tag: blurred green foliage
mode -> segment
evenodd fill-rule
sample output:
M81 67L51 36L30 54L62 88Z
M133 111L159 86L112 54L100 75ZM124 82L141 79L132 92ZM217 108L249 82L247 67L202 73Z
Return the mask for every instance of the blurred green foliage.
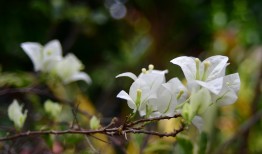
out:
M120 89L127 89L130 83L121 79L115 80L117 74L128 71L139 73L141 68L151 63L155 65L156 69L169 69L169 76L175 76L183 77L180 70L169 63L169 61L179 55L197 56L201 58L216 54L229 56L232 70L228 72L239 71L241 78L241 87L239 101L231 106L222 108L221 111L215 108L213 113L207 113L207 134L201 135L199 144L189 142L185 139L178 139L176 147L185 153L192 153L194 145L198 145L199 150L208 153L220 152L225 153L262 153L261 132L262 124L260 119L246 131L235 134L247 120L251 120L262 108L261 88L262 52L261 46L262 40L262 1L258 0L178 0L174 1L140 0L101 0L97 1L85 0L10 0L0 2L0 63L2 70L0 74L0 89L27 87L38 84L34 77L38 73L23 73L23 71L33 72L32 63L20 47L20 43L30 41L44 44L52 39L59 39L62 44L64 53L73 52L85 65L85 71L89 73L93 81L92 85L88 86L79 81L77 91L82 90L89 98L80 95L81 101L88 102L84 107L93 112L92 104L97 111L107 118L115 116L124 117L129 112L125 104L114 97ZM12 126L6 117L6 108L13 98L19 98L26 102L39 102L25 105L31 114L35 108L43 110L40 103L45 97L36 98L28 93L24 98L21 94L0 95L0 126ZM83 137L73 136L58 137L59 144L64 144L65 152L69 153L85 151L84 144L77 144ZM41 114L41 112L29 118L26 128L39 128L28 122L40 120L46 121L46 125L41 127L52 127ZM119 139L123 148L141 151L147 143L136 145ZM150 153L161 152L162 142L153 148L154 142L149 140L147 144L149 148L144 151ZM69 89L76 85L72 85L64 91L56 84L59 95L71 94ZM166 151L166 147L173 147L175 141L167 142L162 151L170 154L170 150ZM49 146L58 144L52 142L49 138L44 139ZM114 3L121 4L119 8L111 8ZM233 136L235 142L225 142ZM118 147L115 147L116 153L122 150ZM0 129L0 136L6 134ZM22 145L16 145L18 151ZM120 15L125 15L120 19ZM142 142L140 138L136 140Z

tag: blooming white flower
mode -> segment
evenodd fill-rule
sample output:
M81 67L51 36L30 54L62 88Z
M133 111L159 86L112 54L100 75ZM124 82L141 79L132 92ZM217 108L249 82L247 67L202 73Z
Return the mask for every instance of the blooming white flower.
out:
M149 100L155 98L156 98L156 94L150 92L152 91L150 87L144 80L140 79L136 79L131 86L128 95L124 90L120 91L120 93L116 96L119 98L127 100L128 106L132 109L134 113L138 110L141 116L144 116L146 111L146 106Z
M13 100L12 104L9 105L8 109L8 113L9 119L13 121L16 127L20 129L22 128L27 116L27 110L23 113L22 114L22 109L23 107L18 104L17 100Z
M177 65L180 66L187 80L193 80L210 81L217 78L222 77L225 75L225 69L227 65L228 57L224 56L216 55L218 56L213 56L208 58L202 62L197 58L184 56L178 57L170 61L172 62L172 63Z
M161 71L155 70L153 69L154 65L149 65L149 69L148 70L144 69L142 69L142 73L137 77L137 76L130 72L120 74L115 77L129 77L133 79L134 81L130 88L129 93L129 94L122 90L117 96L119 98L126 99L129 107L135 112L138 110L141 116L143 116L151 113L153 109L153 108L149 102L151 99L156 98L156 94L158 90L158 89L165 81L165 73L167 73L167 71Z
M191 91L194 89L200 89L197 87L201 86L206 88L212 92L212 93L217 94L221 91L223 83L223 78L225 75L225 69L228 64L227 61L228 61L228 57L224 56L216 55L218 56L213 56L208 58L202 62L197 58L184 56L176 58L170 61L172 62L172 63L177 65L180 66L188 82L188 87Z
M67 54L62 60L57 62L54 67L54 73L60 77L63 81L64 83L68 83L79 80L83 80L88 83L91 83L91 78L85 72L81 72L81 71L84 67L80 60L73 54Z
M53 40L49 42L44 46L41 45L41 44L34 42L26 42L21 44L21 46L22 48L32 61L34 66L34 70L37 71L41 71L46 72L51 70L55 62L61 60L62 58L62 51L60 42L57 40Z

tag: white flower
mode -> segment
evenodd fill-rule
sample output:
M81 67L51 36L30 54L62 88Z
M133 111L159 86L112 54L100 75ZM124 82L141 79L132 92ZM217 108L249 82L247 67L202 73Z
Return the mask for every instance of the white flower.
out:
M153 112L153 107L149 102L151 99L156 98L156 94L159 88L165 81L165 73L167 73L167 71L163 71L153 70L153 65L149 65L149 70L143 69L142 68L142 72L138 77L132 73L129 72L120 74L115 77L129 77L133 79L134 81L130 88L129 93L129 94L122 90L117 96L119 98L126 99L129 107L134 110L135 113L138 110L141 116L147 115Z
M152 89L150 87L144 80L140 79L136 79L131 86L128 94L124 91L123 90L116 96L119 98L127 100L128 106L132 109L134 113L138 110L141 116L144 116L146 111L146 106L149 100L156 97L155 93L151 93L152 91Z
M186 79L190 81L191 80L211 81L212 80L217 78L222 77L225 75L225 69L227 65L228 57L224 56L216 55L218 56L213 56L208 58L202 62L197 58L184 56L176 58L170 61L172 62L172 63L177 65L180 66L185 75Z
M44 46L41 45L41 44L34 42L26 42L21 44L21 46L22 48L32 61L34 66L34 70L36 71L40 71L47 72L51 70L55 62L61 60L62 58L62 51L60 42L57 40L53 40L49 42Z
M54 70L55 74L59 76L63 81L64 83L68 83L79 80L83 80L88 83L91 83L91 79L85 72L81 72L81 71L83 68L84 67L80 60L74 55L72 54L67 54L62 60L57 62L54 67L55 67Z
M152 105L156 108L154 108L156 112L158 112L160 113L155 115L169 116L173 116L177 113L176 109L177 105L182 103L186 100L188 93L187 95L187 90L178 78L174 78L163 84L162 85L159 89L157 94L157 98L152 100L150 103L152 103Z
M205 87L206 88L212 92L212 93L217 94L221 91L223 83L223 78L225 75L225 69L228 64L227 61L228 61L228 57L224 56L216 55L218 56L213 56L208 58L202 62L197 58L184 56L176 58L170 61L172 62L172 63L177 65L180 66L188 82L188 87L190 91L197 90L199 86Z
M18 104L17 100L13 100L12 104L9 105L8 109L8 113L9 119L13 121L16 127L20 129L22 128L27 116L27 110L23 113L22 114L22 109L23 107Z

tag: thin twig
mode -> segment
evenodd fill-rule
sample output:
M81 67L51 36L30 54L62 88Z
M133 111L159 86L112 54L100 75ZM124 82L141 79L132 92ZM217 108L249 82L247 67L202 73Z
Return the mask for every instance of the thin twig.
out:
M151 121L149 122L162 120L166 119L169 119L181 117L181 114L177 114L173 116L172 117L168 116L161 117L149 118L140 119L130 123L126 124L127 127L128 125L128 127L136 125L142 123L147 122Z

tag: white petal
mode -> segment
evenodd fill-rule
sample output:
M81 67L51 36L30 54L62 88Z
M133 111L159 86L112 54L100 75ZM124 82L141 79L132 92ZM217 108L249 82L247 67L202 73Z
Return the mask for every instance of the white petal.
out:
M207 81L212 80L219 77L223 77L220 75L224 75L225 71L225 67L227 66L228 57L224 56L216 55L218 56L214 56L210 57L203 61L204 64L205 61L209 61L211 64L208 70L208 72Z
M116 76L116 78L121 77L129 77L134 80L138 79L136 78L138 77L134 74L130 72L125 72L127 73L122 73Z
M235 74L231 74L224 77L224 82L229 88L234 90L234 92L238 92L240 88L240 78L238 73L233 73Z
M81 80L85 81L85 82L90 84L91 82L91 78L88 76L90 75L88 75L84 72L79 72L75 74L67 81L66 80L67 84L69 82Z
M39 43L29 42L24 42L26 43L22 43L21 46L22 48L29 57L33 63L34 67L35 72L36 71L40 71L42 68L43 63L42 59L42 55L41 53L42 47Z
M217 95L218 94L219 94L222 88L223 84L223 77L219 78L206 82L196 80L196 84L197 83L202 86L206 88L212 92L213 93Z
M162 84L165 82L165 74L164 74L148 73L146 74L141 74L139 77L139 79L144 80L145 83L146 81L146 83L150 88L151 90L155 90L159 88L161 85Z
M138 89L142 90L142 99L144 95L150 92L148 91L150 90L146 83L142 80L140 79L138 79L134 81L130 87L129 92L130 97L134 100L136 100L137 95L137 91Z
M44 61L51 60L49 59L61 60L62 58L62 48L60 42L57 40L53 40L49 42L44 46L43 52L44 54Z
M159 74L163 74L163 75L168 73L168 70L162 70L164 71L160 70L152 70L151 73Z
M68 66L73 72L76 71L76 72L80 70L84 67L82 63L74 54L70 53L68 54L67 54L63 60L65 61L67 69L68 69Z
M196 79L196 65L195 61L193 57L189 57L183 56L181 57L176 58L172 60L171 59L171 63L175 64L181 67L182 70L187 80L192 80Z
M184 90L184 92L186 92L186 88L185 87L182 83L178 78L174 78L170 79L167 83L165 83L162 85L172 93L179 92L180 90Z
M220 96L216 96L214 102L222 106L225 105L229 105L235 103L238 97L235 92L229 89L229 90L224 93L223 92Z
M155 104L156 105L159 112L164 113L166 110L167 112L168 107L169 109L170 107L169 103L170 104L172 100L172 97L170 93L166 90L161 94L163 95L158 96L157 100Z
M116 97L127 100L128 106L132 109L133 109L135 113L136 108L136 104L135 103L132 99L126 92L122 90L121 92L120 90L120 92Z

